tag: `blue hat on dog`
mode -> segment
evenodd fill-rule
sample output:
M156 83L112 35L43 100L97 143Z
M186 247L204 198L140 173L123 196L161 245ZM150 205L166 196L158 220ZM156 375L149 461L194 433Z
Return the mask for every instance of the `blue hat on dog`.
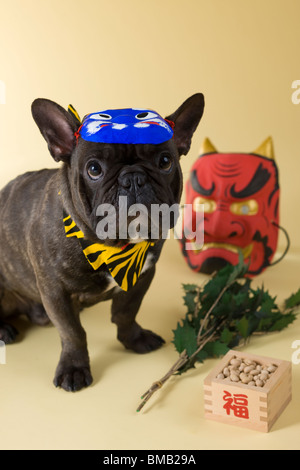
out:
M173 123L162 118L159 114L151 110L128 108L123 109L118 109L101 111L87 115L83 120L82 124L77 133L85 140L93 142L102 143L131 144L159 144L171 139L173 135Z

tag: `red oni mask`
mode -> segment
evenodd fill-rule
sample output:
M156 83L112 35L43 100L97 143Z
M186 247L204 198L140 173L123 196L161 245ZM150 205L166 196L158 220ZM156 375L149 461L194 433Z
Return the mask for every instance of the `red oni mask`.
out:
M196 271L210 274L228 264L237 265L239 257L239 249L243 254L245 262L249 263L248 274L252 276L261 273L271 262L277 247L279 215L279 189L277 168L273 156L272 139L268 138L254 153L218 153L207 138L204 142L201 155L192 167L189 181L186 186L186 204L192 204L193 209L190 213L193 219L192 223L188 221L193 230L203 230L203 218L196 217L197 204L203 204L204 212L204 243L202 247L190 242L192 249L186 250L188 240L183 237L180 242L183 254L190 267Z

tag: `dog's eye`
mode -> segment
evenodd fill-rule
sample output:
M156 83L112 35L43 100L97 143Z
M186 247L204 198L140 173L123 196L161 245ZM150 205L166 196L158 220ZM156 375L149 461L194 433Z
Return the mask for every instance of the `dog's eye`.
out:
M87 169L88 176L93 180L97 180L101 175L102 174L102 170L100 165L97 161L93 161L88 164Z
M167 154L162 154L159 160L159 168L162 170L167 171L171 169L172 165L172 161L171 157Z

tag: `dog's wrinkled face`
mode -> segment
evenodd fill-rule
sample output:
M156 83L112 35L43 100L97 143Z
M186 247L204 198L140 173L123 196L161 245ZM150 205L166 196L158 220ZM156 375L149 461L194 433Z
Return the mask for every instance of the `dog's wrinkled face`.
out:
M179 203L182 189L182 179L177 148L173 140L156 145L146 144L131 145L127 144L107 144L86 142L81 138L72 156L72 164L70 168L70 177L80 185L80 194L90 227L93 232L97 232L98 238L101 238L101 226L99 222L103 219L103 238L106 238L108 229L107 224L111 223L112 230L115 222L116 239L125 243L124 234L124 224L126 223L126 233L131 223L132 232L135 224L137 234L146 235L147 239L151 240L151 211L154 205L159 206L166 204L170 206ZM116 220L109 220L109 205L116 210L110 216ZM169 228L173 228L175 220L173 216ZM128 234L128 239L134 237ZM161 226L159 232L161 237Z
M49 150L54 159L65 163L64 168L69 182L68 187L77 215L76 223L84 226L84 234L88 230L88 236L111 245L144 239L154 241L162 237L166 230L174 226L178 214L175 209L167 212L167 221L163 216L162 205L169 208L179 204L182 191L182 177L179 160L181 155L188 153L191 143L192 136L203 114L204 104L203 95L199 93L192 96L187 100L172 114L165 119L174 123L174 135L161 143L127 143L95 142L80 135L80 122L75 120L73 116L51 100L39 99L35 100L32 106L33 117L47 142ZM155 122L150 121L154 128L162 126L154 126ZM144 131L145 123L139 128Z

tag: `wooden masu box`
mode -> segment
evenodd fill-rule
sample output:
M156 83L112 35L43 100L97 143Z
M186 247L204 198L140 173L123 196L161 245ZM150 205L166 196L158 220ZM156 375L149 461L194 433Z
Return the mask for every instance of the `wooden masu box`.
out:
M230 350L204 380L204 396L205 416L206 418L267 433L291 400L292 396L291 362L255 355L233 350ZM263 387L259 387L241 383L242 382L235 383L231 381L229 377L222 379L216 378L230 362L234 358L238 358L244 360L252 360L261 365L273 364L278 367L266 382Z

